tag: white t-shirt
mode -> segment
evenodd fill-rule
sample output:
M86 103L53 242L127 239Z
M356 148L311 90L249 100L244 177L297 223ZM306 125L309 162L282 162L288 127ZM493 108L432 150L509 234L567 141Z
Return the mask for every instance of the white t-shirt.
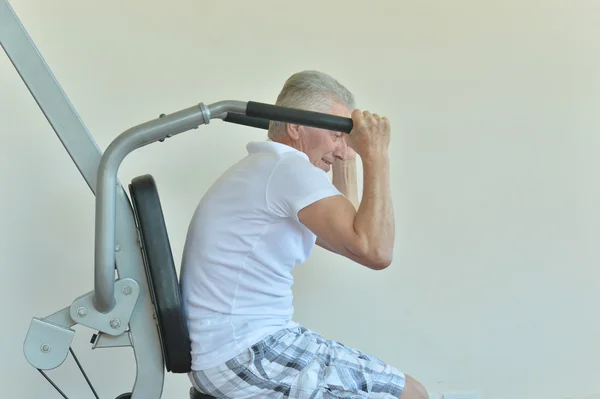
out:
M200 202L190 223L182 260L181 285L185 312L187 316L192 348L192 370L203 370L223 363L268 335L282 328L297 325L293 320L292 269L306 260L315 246L316 236L298 220L297 213L306 206L323 198L341 194L331 182L327 173L311 164L306 154L289 146L270 141L249 143L247 147L248 155L225 172L210 188Z

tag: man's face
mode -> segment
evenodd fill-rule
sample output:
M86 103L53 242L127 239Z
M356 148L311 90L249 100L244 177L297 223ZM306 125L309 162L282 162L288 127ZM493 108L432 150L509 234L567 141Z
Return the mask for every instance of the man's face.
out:
M336 159L341 159L346 148L345 133L304 126L299 127L302 151L306 153L311 163L326 172L330 171L332 165ZM328 113L342 117L351 117L351 112L346 106L336 103Z

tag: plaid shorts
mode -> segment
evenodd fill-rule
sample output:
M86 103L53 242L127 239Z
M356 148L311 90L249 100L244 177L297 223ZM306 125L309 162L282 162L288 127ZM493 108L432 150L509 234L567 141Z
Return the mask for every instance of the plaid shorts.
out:
M379 399L399 398L405 386L405 375L401 372L377 358L348 347L336 341L324 339L320 334L300 326L301 327L283 329L267 337L239 355L223 364L210 369L190 372L190 378L195 388L201 392L219 398L281 398L310 399L345 398L360 399L364 398Z

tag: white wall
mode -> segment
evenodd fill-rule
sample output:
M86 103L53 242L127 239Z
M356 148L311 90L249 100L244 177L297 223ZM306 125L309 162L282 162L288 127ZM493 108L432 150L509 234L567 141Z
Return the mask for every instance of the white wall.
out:
M309 67L331 73L355 92L360 106L386 115L392 120L392 181L397 227L396 257L391 268L374 273L317 249L308 263L296 270L296 319L329 336L379 356L419 379L433 392L473 390L486 399L582 399L600 391L599 300L600 174L600 3L594 0L426 1L329 2L308 0L296 3L256 0L247 2L151 1L73 1L11 0L16 11L102 150L116 135L132 125L199 103L230 99L273 102L282 83L292 73ZM2 308L0 379L3 392L19 398L58 397L51 386L24 360L21 347L32 316L45 316L70 304L74 298L93 288L93 218L94 198L8 60L0 54L0 179L3 187L0 232L0 297ZM123 183L140 174L151 173L157 178L177 264L189 219L199 198L219 173L244 154L247 140L263 140L264 131L215 122L209 126L145 148L126 159L118 175ZM103 398L115 397L133 384L134 364L130 349L89 350L90 329L78 327L74 347ZM72 398L92 397L71 358L62 367L49 373ZM164 398L185 398L190 384L186 376L167 375Z

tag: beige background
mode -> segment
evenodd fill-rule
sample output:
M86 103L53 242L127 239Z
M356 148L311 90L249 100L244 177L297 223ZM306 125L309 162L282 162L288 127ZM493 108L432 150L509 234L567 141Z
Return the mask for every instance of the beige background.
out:
M10 1L102 150L122 131L146 120L196 104L228 99L273 102L283 82L292 72L315 68L333 75L355 92L359 107L387 115L392 122L391 175L397 226L396 254L392 267L375 273L318 249L308 263L296 269L296 319L330 337L379 356L421 380L435 395L451 391L476 391L484 399L583 399L600 393L599 295L600 184L600 4L597 0L416 1L275 1L202 2L198 1L73 1L14 0ZM2 309L0 379L3 392L19 398L58 397L56 392L23 358L22 345L31 317L53 314L93 287L94 198L5 55L0 54L0 177L3 188L0 231L0 297ZM245 153L246 141L264 139L264 131L218 122L138 151L125 160L118 176L123 183L140 174L152 173L158 182L176 261L179 265L187 224L197 202L216 176ZM89 351L90 330L78 326L74 347L103 398L110 398L130 389L134 375L133 355L126 349ZM92 397L71 359L50 374L71 398ZM164 398L186 398L189 383L185 375L167 375Z

